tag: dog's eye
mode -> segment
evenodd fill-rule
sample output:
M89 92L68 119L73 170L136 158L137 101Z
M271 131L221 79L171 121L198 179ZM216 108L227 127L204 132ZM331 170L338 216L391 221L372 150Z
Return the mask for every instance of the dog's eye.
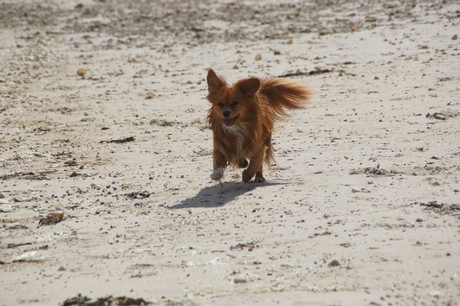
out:
M222 108L224 107L224 104L221 102L219 102L218 105L221 109Z
M233 101L232 104L232 106L236 106L240 104L239 103L238 101Z

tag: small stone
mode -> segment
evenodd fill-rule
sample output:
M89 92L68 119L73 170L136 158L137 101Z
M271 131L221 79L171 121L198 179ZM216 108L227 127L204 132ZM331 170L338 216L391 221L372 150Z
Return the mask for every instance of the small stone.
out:
M77 73L77 75L83 78L84 78L87 72L87 69L79 68L76 73Z
M148 99L152 99L156 97L155 93L152 91L148 91L146 97L144 98Z
M340 262L337 260L335 259L331 261L328 265L328 267L336 267L341 266Z
M233 281L236 284L247 283L248 281L247 277L235 277Z
M453 40L457 40L458 39L458 35L456 34L454 35L453 35L451 39Z

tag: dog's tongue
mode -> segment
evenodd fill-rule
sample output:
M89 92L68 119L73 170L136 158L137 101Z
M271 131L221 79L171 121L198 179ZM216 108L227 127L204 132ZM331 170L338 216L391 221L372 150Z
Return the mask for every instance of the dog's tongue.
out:
M226 126L232 126L235 120L234 118L230 119L224 119L224 122Z

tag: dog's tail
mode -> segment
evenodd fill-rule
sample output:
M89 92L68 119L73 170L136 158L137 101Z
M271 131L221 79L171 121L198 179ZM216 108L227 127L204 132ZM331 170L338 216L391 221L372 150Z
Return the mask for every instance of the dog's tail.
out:
M312 93L310 89L306 85L286 79L274 77L262 80L261 89L261 93L267 97L268 102L272 107L275 113L276 119L287 116L287 110L303 108L305 106L309 103Z

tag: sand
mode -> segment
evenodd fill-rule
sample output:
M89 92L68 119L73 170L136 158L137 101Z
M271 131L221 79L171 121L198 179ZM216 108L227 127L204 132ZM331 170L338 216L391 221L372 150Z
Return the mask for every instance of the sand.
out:
M460 305L460 38L460 5L454 1L435 2L407 1L357 3L352 1L324 2L190 1L145 2L121 0L43 1L1 1L0 7L0 305L62 305L79 295L92 301L109 296L134 298L127 304L180 305ZM277 126L273 141L277 163L265 174L266 183L241 183L241 171L227 170L221 184L212 181L211 132L206 126L206 69L212 67L231 83L247 76L284 76L309 85L315 93L309 107L291 113L291 117Z

